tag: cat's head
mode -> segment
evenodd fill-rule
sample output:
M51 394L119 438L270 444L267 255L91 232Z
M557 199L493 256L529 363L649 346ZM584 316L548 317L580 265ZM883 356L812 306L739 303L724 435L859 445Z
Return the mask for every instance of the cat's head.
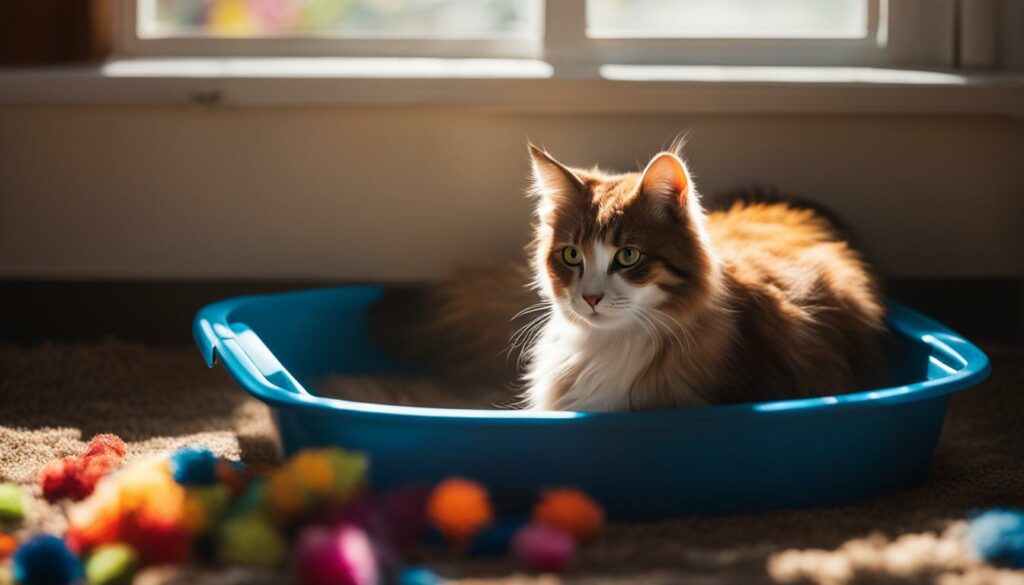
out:
M560 163L543 150L530 145L537 211L533 261L537 288L567 320L583 326L606 329L628 326L645 327L663 317L658 311L671 311L675 316L697 311L713 287L717 269L703 226L704 218L695 187L683 161L675 153L663 152L655 156L642 172L614 175L595 170L572 169Z

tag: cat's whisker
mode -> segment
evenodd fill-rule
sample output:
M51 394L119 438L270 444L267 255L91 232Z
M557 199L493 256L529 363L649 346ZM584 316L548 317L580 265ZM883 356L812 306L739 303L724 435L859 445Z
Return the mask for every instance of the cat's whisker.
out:
M536 317L520 328L511 336L509 344L502 352L506 354L507 358L511 356L511 352L518 348L522 348L517 364L520 365L528 347L525 342L532 337L535 337L535 333L541 330L550 318L551 312Z
M547 302L542 302L531 305L516 313L509 321L513 321L522 316L540 311L547 310L551 310L551 303Z
M638 312L634 314L637 318L637 323L641 325L643 329L651 340L656 349L660 349L661 343L660 337L657 334L657 328L651 320L642 312Z
M657 309L641 309L651 320L659 325L667 331L674 339L678 345L688 351L692 348L689 343L684 343L677 333L672 324L676 325L683 331L684 337L687 337L687 342L692 341L685 330L677 321L670 316ZM670 320L667 324L663 319Z
M547 315L547 318L541 323L534 327L533 331L527 340L523 343L523 348L517 360L517 368L522 368L531 355L534 344L543 333L547 324L550 319L550 315Z

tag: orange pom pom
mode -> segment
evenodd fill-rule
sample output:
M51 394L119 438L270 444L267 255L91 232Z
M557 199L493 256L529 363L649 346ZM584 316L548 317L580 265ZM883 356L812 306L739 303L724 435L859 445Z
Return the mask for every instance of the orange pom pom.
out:
M430 495L427 504L427 515L441 533L452 543L462 545L466 544L486 526L493 521L493 509L486 489L478 483L464 478L451 478L438 484Z
M303 484L288 469L282 469L273 474L267 484L265 505L273 518L280 523L285 524L295 520L307 513L311 503L311 499Z
M18 543L14 536L0 532L0 562L12 555L14 551L18 548Z
M593 539L603 530L605 522L605 515L601 506L595 501L580 490L568 488L548 490L542 496L541 500L533 509L532 518L534 522L559 528L571 534L579 541L583 542Z

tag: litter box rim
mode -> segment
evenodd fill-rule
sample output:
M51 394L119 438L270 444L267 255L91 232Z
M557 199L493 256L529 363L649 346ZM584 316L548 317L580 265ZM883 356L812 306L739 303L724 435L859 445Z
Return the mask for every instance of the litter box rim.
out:
M717 419L780 417L833 413L890 406L940 397L977 385L989 376L992 369L987 355L967 339L943 325L896 301L887 300L887 323L891 330L921 342L960 367L957 371L930 355L931 362L950 373L940 378L852 393L819 397L658 411L632 412L587 412L462 409L373 404L315 396L305 391L295 382L296 388L286 389L268 379L257 365L260 360L248 354L231 327L231 316L238 308L257 302L289 296L316 296L358 293L364 295L382 291L383 287L371 285L346 285L323 288L233 297L207 305L198 311L193 322L193 337L209 368L221 361L234 380L249 394L273 407L326 416L354 416L408 424L471 424L477 426L576 424L644 425L673 419L680 422Z

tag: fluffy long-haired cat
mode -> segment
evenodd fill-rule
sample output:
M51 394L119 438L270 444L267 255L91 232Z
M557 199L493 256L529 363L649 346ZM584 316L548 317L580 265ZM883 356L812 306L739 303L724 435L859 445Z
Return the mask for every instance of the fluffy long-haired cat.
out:
M520 351L522 402L527 408L590 411L644 410L745 402L841 393L875 383L880 372L884 310L868 267L830 221L816 211L784 203L737 203L727 210L705 213L688 167L675 152L661 152L640 172L617 174L567 167L531 144L536 219L528 266L540 303L524 292L524 270L516 264L465 274L431 289L418 303L400 303L411 311L405 342L396 344L394 333L386 342L405 356L440 364L442 370L484 370L492 364L497 341L508 337L511 320L530 318L513 339L513 349Z

